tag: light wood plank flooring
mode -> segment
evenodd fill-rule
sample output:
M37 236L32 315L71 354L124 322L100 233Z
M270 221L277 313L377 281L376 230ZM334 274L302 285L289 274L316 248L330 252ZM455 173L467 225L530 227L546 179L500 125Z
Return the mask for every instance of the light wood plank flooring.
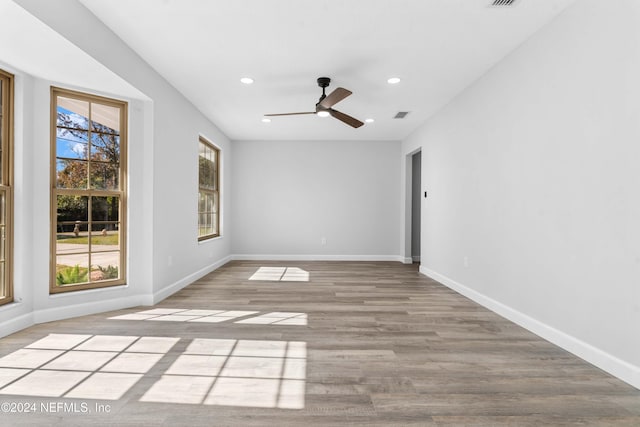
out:
M0 402L18 411L20 404L37 404L36 410L22 414L0 413L0 425L219 426L630 426L640 426L640 392L630 386L418 273L416 266L379 262L264 262L234 261L201 279L156 306L140 307L38 325L0 340ZM248 280L262 266L262 277L273 280ZM156 340L152 337L174 338L170 340ZM290 267L288 273L276 267Z

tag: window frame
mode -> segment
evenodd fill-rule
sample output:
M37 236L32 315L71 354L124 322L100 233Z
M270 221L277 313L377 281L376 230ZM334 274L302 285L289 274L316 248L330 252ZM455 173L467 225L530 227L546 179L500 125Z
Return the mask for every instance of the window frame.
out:
M128 103L125 101L67 89L51 86L51 94L50 167L51 173L50 210L50 259L50 281L49 292L53 294L125 285L127 280L127 227L128 165L127 161L128 145ZM58 96L74 99L84 102L100 104L119 109L119 156L118 189L99 189L91 188L89 175L86 188L80 189L57 188L57 116ZM86 196L90 201L92 197L118 197L119 201L118 212L118 248L119 254L118 278L95 281L82 282L60 286L56 284L57 244L57 213L58 195L71 195ZM93 133L91 126L88 126L87 139L89 145ZM92 251L90 242L87 253L89 261L92 255L101 251ZM93 222L90 216L87 220L88 231L92 228ZM88 165L95 161L88 159ZM89 268L89 275L91 271L91 262Z
M202 242L216 238L221 236L220 221L221 212L220 183L221 153L221 149L203 136L199 136L198 149L198 194L197 217L198 242ZM201 144L215 153L215 157L214 190L204 186L200 180L200 148ZM214 204L212 213L215 213L215 221L214 226L215 232L210 234L200 235L201 224L200 219L202 213L206 214L206 212L200 212L200 198L202 193L206 193L212 195L217 203Z
M6 88L2 90L2 95L1 103L2 109L1 144L0 160L2 172L0 175L0 192L5 193L4 216L4 221L5 228L4 243L0 240L0 245L4 244L4 273L2 279L4 280L3 289L0 289L0 306L14 301L13 276L13 171L14 105L14 75L1 69L0 70L0 80Z

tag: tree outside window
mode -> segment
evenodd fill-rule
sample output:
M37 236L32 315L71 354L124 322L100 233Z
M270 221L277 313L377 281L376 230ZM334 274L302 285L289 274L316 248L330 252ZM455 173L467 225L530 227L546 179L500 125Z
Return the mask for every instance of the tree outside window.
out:
M126 143L126 102L53 88L52 134L53 143L52 178L55 183L52 198L52 211L55 223L52 241L53 262L52 267L51 292L58 292L124 284L125 241L126 231L124 220L126 197L124 178Z

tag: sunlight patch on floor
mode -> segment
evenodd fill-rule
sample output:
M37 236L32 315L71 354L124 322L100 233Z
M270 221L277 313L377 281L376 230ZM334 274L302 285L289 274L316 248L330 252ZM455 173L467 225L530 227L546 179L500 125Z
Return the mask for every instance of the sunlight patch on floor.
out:
M139 399L144 402L194 404L293 409L303 409L305 404L307 350L305 341L287 341L219 339L198 338L190 341L183 352L171 354L173 362ZM106 335L51 334L35 342L0 358L0 395L11 395L112 400L119 400L147 374L181 339L174 337L149 337ZM277 312L270 318L276 322L294 318L302 313ZM165 311L166 315L172 315L176 312Z
M145 402L176 403L293 409L304 409L304 401L306 374L306 342L243 340L194 339L184 352L174 362L162 377L145 394L140 400Z
M286 325L296 325L303 326L307 325L307 313L287 312L271 312L258 316L240 320L234 323L245 324L263 324Z
M162 321L218 323L247 316L258 313L257 311L223 310L199 310L158 308L160 309L152 309L139 312L112 317L108 319L129 320L141 320Z
M58 397L118 400L132 387L178 342L179 338L125 336L51 334L23 348L0 358L0 394L51 397Z
M308 321L308 317L306 313L296 312L270 312L253 316L254 315L260 313L256 311L249 311L233 310L229 311L223 310L195 310L162 308L163 309L153 309L111 317L108 319L123 320L165 321L184 322L218 323L240 319L233 323L242 324L252 324L302 326L306 326Z
M309 282L309 272L306 271L297 267L261 267L248 279L251 281L280 281L303 282Z

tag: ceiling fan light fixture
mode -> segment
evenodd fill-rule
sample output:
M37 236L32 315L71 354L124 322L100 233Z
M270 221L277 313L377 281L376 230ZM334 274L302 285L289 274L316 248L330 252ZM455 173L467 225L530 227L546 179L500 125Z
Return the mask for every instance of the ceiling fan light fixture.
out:
M368 118L364 120L366 121L364 122L369 123L373 123L375 120L372 118Z
M332 108L334 105L352 94L352 92L341 87L337 88L327 95L324 90L329 86L331 79L327 77L321 77L317 79L318 86L322 88L322 94L315 107L315 111L270 114L266 114L263 116L283 116L306 115L315 114L320 117L326 117L331 116L336 119L353 128L360 128L365 123L347 114L341 112Z
M271 119L265 117L265 118L262 119L262 122L265 123L270 123L271 121Z
M389 84L396 84L400 83L401 79L397 77L392 77L387 80L388 85Z
M254 79L253 79L249 77L243 77L239 80L244 84L249 85L253 83L254 83Z

